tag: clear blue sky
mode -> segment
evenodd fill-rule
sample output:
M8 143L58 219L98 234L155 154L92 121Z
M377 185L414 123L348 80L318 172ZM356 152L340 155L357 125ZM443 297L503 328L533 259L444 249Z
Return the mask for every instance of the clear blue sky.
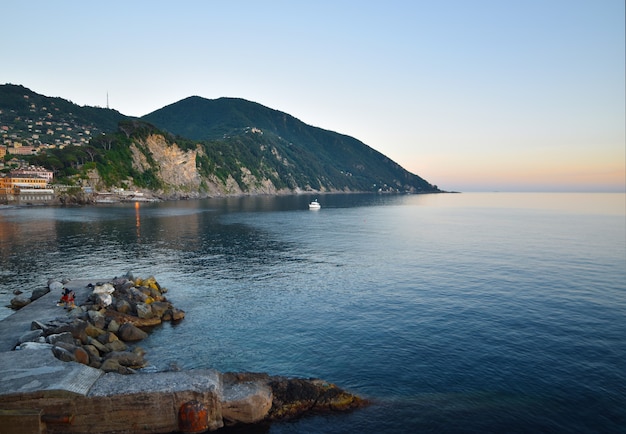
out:
M448 190L552 191L575 190L625 191L626 187L625 86L625 8L623 0L564 0L262 1L40 1L4 0L1 5L0 46L0 83L20 84L45 95L63 97L81 105L106 106L108 91L110 106L127 115L141 116L191 95L213 98L222 96L241 97L291 114L309 124L354 136L430 182Z

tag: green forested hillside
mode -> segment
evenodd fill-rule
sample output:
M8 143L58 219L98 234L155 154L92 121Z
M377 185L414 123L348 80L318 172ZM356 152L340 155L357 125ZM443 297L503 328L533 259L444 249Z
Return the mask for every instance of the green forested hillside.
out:
M428 192L438 190L419 176L410 173L382 154L354 138L308 125L290 115L243 99L225 98L210 100L198 97L190 97L146 115L142 118L171 133L196 140L224 141L234 148L272 146L284 159L284 165L275 168L288 185L294 182L299 185L308 182L313 189L323 187L339 190L375 191L379 189L418 192Z

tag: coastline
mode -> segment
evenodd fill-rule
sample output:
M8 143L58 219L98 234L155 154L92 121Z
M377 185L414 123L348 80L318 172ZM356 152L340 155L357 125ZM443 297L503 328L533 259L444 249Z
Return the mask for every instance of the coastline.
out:
M394 192L386 191L380 192L358 191L297 191L288 190L272 192L229 193L219 194L201 194L197 193L189 194L176 193L168 194L161 194L151 191L139 191L140 195L133 195L105 192L76 195L57 195L52 201L20 203L0 203L0 209L47 206L54 207L111 205L125 203L148 203L225 198L252 197L310 196L312 195L321 196L325 195L360 194L391 195L417 195L440 194L458 194L462 192L440 190L436 191L414 192Z

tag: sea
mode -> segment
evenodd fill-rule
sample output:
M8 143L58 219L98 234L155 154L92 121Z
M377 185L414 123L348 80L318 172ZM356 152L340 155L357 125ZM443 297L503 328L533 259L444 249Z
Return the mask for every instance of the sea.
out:
M0 208L0 318L11 314L8 304L16 289L27 292L46 285L48 278L106 279L132 272L137 277L155 276L175 306L187 311L183 322L158 326L140 345L146 350L150 371L209 368L225 371L265 372L274 375L322 378L372 401L370 406L350 412L313 415L295 420L226 431L244 433L626 433L626 194L620 193L463 193L459 194L398 195L343 194L237 197L154 203L134 203L77 207ZM323 208L309 211L307 203L317 198Z

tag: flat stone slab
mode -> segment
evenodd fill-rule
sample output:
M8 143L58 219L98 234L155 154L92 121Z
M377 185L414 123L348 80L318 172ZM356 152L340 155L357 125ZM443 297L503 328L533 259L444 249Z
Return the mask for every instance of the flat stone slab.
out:
M222 377L220 372L208 369L172 372L138 373L130 376L113 373L108 373L102 376L93 386L89 392L88 397L95 397L114 396L156 392L163 393L172 393L184 391L194 391L202 393L211 392L221 395L222 391Z
M18 394L23 394L41 391L53 391L66 392L86 396L96 381L103 375L103 371L82 364L70 362L63 362L55 358L50 350L42 349L40 350L27 350L3 352L0 355L0 396Z

